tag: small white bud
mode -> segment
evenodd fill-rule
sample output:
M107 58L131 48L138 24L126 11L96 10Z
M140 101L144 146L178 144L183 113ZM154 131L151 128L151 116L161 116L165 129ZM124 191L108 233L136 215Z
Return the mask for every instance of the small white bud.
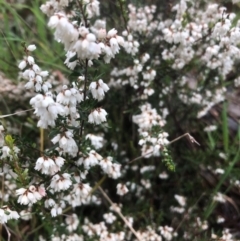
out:
M27 48L28 51L34 51L36 48L36 46L34 45L29 45Z
M49 72L48 74L48 71L41 71L40 74L43 78L44 77L48 76Z
M35 64L34 63L34 58L32 56L28 56L27 59L28 63L31 65Z
M26 61L24 59L23 62L22 60L18 66L19 69L23 70L27 65Z

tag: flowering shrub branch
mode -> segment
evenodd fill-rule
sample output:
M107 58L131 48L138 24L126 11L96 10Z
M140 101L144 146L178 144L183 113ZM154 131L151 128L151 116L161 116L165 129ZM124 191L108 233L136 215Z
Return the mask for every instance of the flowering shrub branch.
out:
M177 176L180 172L181 162L174 159L186 158L180 154L188 148L181 146L170 153L170 145L186 136L194 144L200 145L189 132L193 126L191 122L197 123L208 116L214 106L226 100L228 89L226 84L237 66L239 58L240 26L235 14L215 3L204 1L196 3L190 0L179 0L171 8L171 14L161 12L163 6L140 4L136 6L126 1L119 0L114 8L120 12L124 27L121 35L119 26L108 27L118 22L109 23L109 16L104 17L100 13L100 2L96 0L49 0L39 8L48 18L48 26L53 32L54 38L62 45L65 55L64 64L70 72L64 83L55 81L54 74L40 68L33 54L39 45L22 43L24 56L17 66L20 70L19 77L24 81L24 91L30 98L29 103L34 111L32 119L41 130L40 149L39 140L31 139L28 143L25 138L11 133L11 128L0 124L0 157L1 193L0 222L5 228L9 241L12 234L19 241L24 235L26 240L36 235L39 241L93 240L108 241L139 240L143 241L156 240L191 240L204 234L209 235L213 229L204 218L202 209L200 217L196 212L196 203L192 206L190 201L184 196L175 193L170 200L167 196L171 190L180 190L179 181L194 171L182 168L182 172L175 181L173 176L165 190L165 180L171 175ZM27 233L23 231L12 232L30 219L39 224ZM219 194L213 197L213 201L224 203L228 199ZM229 231L222 229L222 239L231 240ZM110 210L105 211L105 200L111 205ZM238 86L238 78L233 78L233 86ZM215 131L216 128L205 127L204 131ZM119 221L112 211L118 214L123 222ZM52 226L51 231L47 226L50 222ZM2 114L1 118L10 117ZM230 151L225 157L231 156ZM219 169L215 174L220 174Z

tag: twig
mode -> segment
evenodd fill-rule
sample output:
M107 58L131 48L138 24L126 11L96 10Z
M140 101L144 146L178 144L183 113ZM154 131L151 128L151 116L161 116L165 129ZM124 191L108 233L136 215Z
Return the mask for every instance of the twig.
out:
M188 133L187 133L183 134L183 135L176 138L168 143L167 145L170 145L175 142L181 139L186 136L188 136L189 140L193 143L195 143L200 146L200 145L195 139L195 138ZM142 158L143 158L148 155L153 153L153 151L152 151L145 153L145 154L134 159L128 162L128 164L129 164Z
M187 213L185 213L183 218L180 222L176 229L173 231L177 232L182 225L186 220L188 217L189 213L187 210ZM192 207L193 209L197 204L202 198L205 194L206 193L202 193L201 195L197 200Z
M129 33L129 31L127 25L127 21L124 11L123 4L121 0L118 0L120 6L121 12L123 18L124 24L126 26L124 26L127 32Z
M40 128L40 152L43 152L44 150L44 129L42 128Z
M153 151L149 151L151 152L148 152L143 155L133 159L134 160L129 161L128 164L132 163L133 162L145 157L146 156L153 153Z
M82 14L85 27L88 27L87 18L86 12L84 12L84 9L82 3L80 1L76 1Z
M120 210L116 209L114 209L114 210L121 218L124 222L129 228L131 231L136 237L139 241L141 241L141 240L137 233L134 229L121 212ZM102 194L112 207L114 207L114 204L108 196L101 187L102 186L98 186L98 188Z
M195 138L188 133L186 133L181 136L176 138L168 143L167 145L169 145L173 143L186 136L188 136L189 140L193 143L195 143L200 146L200 145L195 139Z
M85 67L84 82L84 92L83 90L84 94L84 100L85 102L87 95L86 97L87 93L87 82L88 66L88 61L86 58ZM84 120L82 120L81 125L80 133L80 137L82 137L83 132Z
M3 225L5 228L7 232L8 236L8 241L10 241L11 235L11 234L7 226L5 225L7 224L3 224Z
M102 183L106 180L107 176L106 175L104 176L99 180L101 181L98 181L89 193L88 196L92 195L96 190L97 188L98 190L98 187L102 185Z
M0 119L15 115L19 115L18 114L33 110L35 109L33 108L31 109L29 109L21 111L16 112L12 114L2 115L0 115Z

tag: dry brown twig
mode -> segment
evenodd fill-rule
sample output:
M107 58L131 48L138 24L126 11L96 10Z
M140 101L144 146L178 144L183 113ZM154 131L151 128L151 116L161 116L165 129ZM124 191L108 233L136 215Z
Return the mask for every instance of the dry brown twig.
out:
M137 233L132 226L127 220L124 216L119 209L115 208L114 209L114 210L121 218L131 231L136 237L139 241L141 241L141 240ZM114 206L114 204L103 189L102 190L101 186L98 186L98 188L104 197L109 203L113 208Z
M196 144L200 146L200 145L193 136L192 136L188 133L186 133L182 135L169 142L167 145L170 145L175 142L181 139L182 139L182 138L187 136L191 142ZM153 151L149 152L148 152L143 155L133 159L134 160L129 161L128 164L129 164L138 160L145 157L146 156L153 153Z

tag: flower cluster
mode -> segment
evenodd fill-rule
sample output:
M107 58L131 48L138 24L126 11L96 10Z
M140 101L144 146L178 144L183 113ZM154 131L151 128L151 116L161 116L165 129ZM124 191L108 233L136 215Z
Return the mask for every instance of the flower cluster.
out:
M45 188L42 186L34 187L36 186L32 185L28 188L21 188L17 190L16 189L16 194L18 197L19 195L18 200L19 203L24 205L33 204L40 200L46 195Z
M30 89L34 87L35 91L37 92L44 91L42 92L47 92L52 86L49 82L45 81L44 82L44 78L48 76L48 71L42 71L39 66L35 63L35 60L29 53L35 50L37 46L33 45L29 45L28 47L25 47L25 51L27 55L19 64L18 68L25 71L22 73L22 77L27 80L28 80L27 84L25 86L26 89ZM27 69L25 68L28 67Z
M93 98L98 100L98 101L102 100L105 94L109 89L108 85L106 83L105 84L101 78L100 80L96 82L92 82L89 87L89 88L91 91Z
M63 166L65 160L61 157L53 157L52 159L48 157L43 156L43 157L38 158L38 159L35 166L35 170L41 171L42 174L51 175L53 175L60 171L62 166Z
M13 219L17 219L15 220L19 219L20 216L19 215L16 211L12 211L8 206L3 206L0 210L0 223L2 224L7 223L8 220Z
M47 95L38 94L30 100L30 103L35 110L34 113L40 118L37 125L42 128L46 128L49 126L55 126L55 120L57 119L58 115L65 115L65 113L64 109L62 105L54 101L52 94L49 92L45 94Z
M88 64L92 66L92 60L97 59L102 55L104 55L104 59L106 63L109 63L112 57L113 59L120 49L119 45L124 45L124 40L122 36L117 35L117 30L112 29L107 32L105 25L107 25L103 22L98 21L91 29L87 27L87 22L85 22L85 26L79 26L75 21L71 21L72 16L59 11L57 8L50 18L48 25L51 28L55 29L54 35L56 40L62 42L64 46L65 51L67 51L65 64L72 69L76 67L78 61L71 62L69 59L76 55L79 60L88 60ZM99 2L95 1L96 4L90 3L84 1L82 4L87 7L88 17L92 16L99 12ZM41 8L47 13L51 13L46 9L52 6L47 4ZM92 13L89 15L89 11Z

